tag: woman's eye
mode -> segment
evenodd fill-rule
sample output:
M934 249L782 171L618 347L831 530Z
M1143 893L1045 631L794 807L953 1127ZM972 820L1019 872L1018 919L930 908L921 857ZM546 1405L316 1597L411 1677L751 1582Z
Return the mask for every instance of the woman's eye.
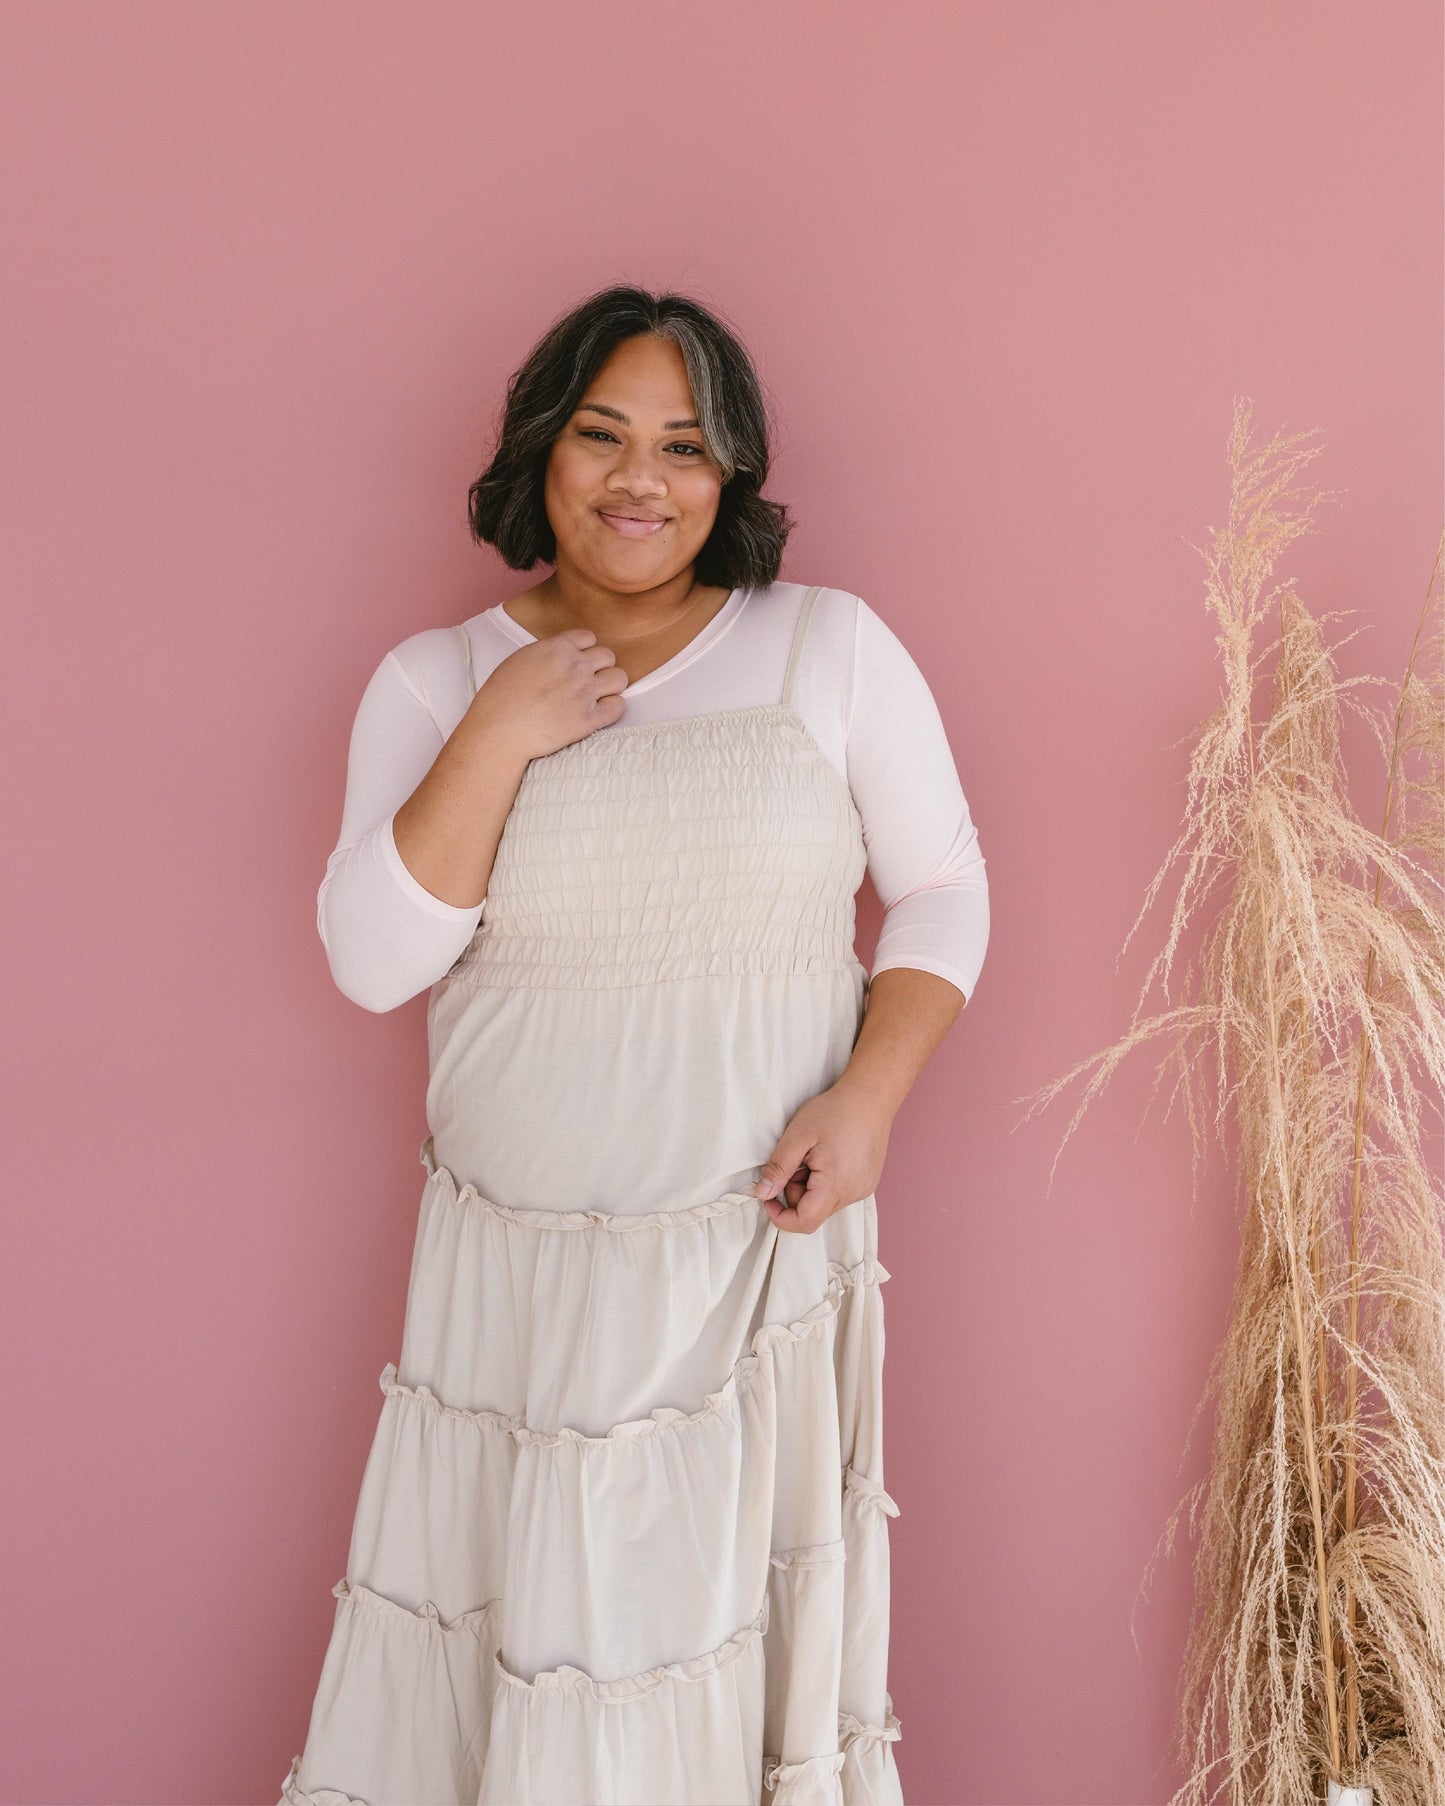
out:
M676 442L667 449L687 452L692 459L705 456L705 449L690 442ZM615 437L604 429L584 428L579 429L580 436L605 439L615 444Z

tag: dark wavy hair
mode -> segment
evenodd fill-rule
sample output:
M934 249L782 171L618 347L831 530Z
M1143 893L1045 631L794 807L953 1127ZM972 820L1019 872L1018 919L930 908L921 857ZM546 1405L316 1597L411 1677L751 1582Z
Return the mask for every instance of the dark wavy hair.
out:
M716 521L693 566L699 584L730 588L767 586L777 579L784 544L793 524L785 506L760 494L770 468L769 421L759 378L739 339L715 314L686 296L617 284L596 293L555 321L509 381L499 441L489 465L469 488L469 524L474 540L493 545L510 568L529 571L538 560L556 563L556 540L543 502L545 471L551 446L567 424L596 373L620 341L648 333L674 341L683 356L704 446L724 476Z

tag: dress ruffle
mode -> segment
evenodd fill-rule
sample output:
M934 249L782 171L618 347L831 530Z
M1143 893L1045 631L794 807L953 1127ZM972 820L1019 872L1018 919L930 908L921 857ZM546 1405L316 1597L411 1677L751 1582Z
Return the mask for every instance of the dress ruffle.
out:
M305 1791L298 1785L301 1759L299 1755L294 1758L287 1775L283 1781L280 1806L367 1806L367 1803L328 1788L317 1791Z
M882 1744L897 1735L896 1720L870 1725L870 1699L892 1709L872 1672L887 1660L887 1521L899 1508L883 1487L876 1393L882 1358L881 1284L890 1276L871 1250L867 1211L840 1212L812 1237L785 1237L763 1221L739 1241L729 1212L689 1212L692 1237L611 1238L604 1226L551 1238L483 1206L429 1163L411 1297L423 1301L441 1273L453 1308L483 1322L519 1291L571 1275L550 1297L548 1341L574 1346L616 1248L648 1251L623 1267L644 1297L668 1297L682 1245L731 1262L757 1323L721 1380L686 1400L693 1334L680 1336L666 1389L685 1400L595 1428L534 1418L524 1396L538 1372L534 1347L521 1348L522 1410L469 1402L497 1362L447 1370L465 1403L387 1363L378 1381L385 1400L363 1486L305 1759L286 1779L284 1806L400 1806L431 1799L477 1806L580 1800L581 1773L649 1774L682 1799L850 1805L900 1799ZM652 1649L654 1657L615 1673L553 1655L537 1630L584 1651L594 1621L612 1651ZM453 1310L408 1310L409 1335L420 1359L457 1348ZM667 1620L683 1647L658 1652L651 1614L626 1627L628 1596L672 1598ZM410 1739L410 1767L399 1769L386 1703L399 1697L426 1734ZM590 1258L553 1269L539 1251L586 1248ZM822 1275L817 1296L798 1309L798 1290L805 1274ZM768 1575L762 1600L745 1594L758 1574Z
M680 1230L751 1206L756 1212L763 1209L761 1200L746 1191L726 1191L717 1198L688 1207L631 1215L594 1210L568 1211L505 1206L483 1196L471 1182L459 1183L451 1172L436 1159L433 1138L428 1136L422 1146L421 1162L434 1179L441 1199L454 1208L471 1208L510 1224L549 1232L598 1229L610 1233L632 1233L649 1230Z
M768 1802L768 1806L899 1806L890 1746L899 1733L886 1690L889 1519L900 1511L881 1480L882 1267L869 1199L836 1214L808 1238L780 1235L754 1198L684 1212L685 1236L659 1212L642 1236L561 1214L554 1236L531 1214L497 1210L438 1163L429 1142L403 1357L380 1372L383 1399L306 1750L285 1781L284 1806L403 1806L432 1800L469 1806L574 1805L597 1775L646 1776L658 1799ZM694 1318L629 1337L587 1334L609 1292L625 1303L691 1298L699 1273L709 1278ZM736 1353L720 1380L698 1358L697 1323L722 1323ZM646 1346L645 1385L677 1400L612 1420L611 1406L629 1399L638 1346ZM387 1703L401 1698L420 1730L398 1755ZM509 1348L459 1335L458 1325L506 1324ZM658 1649L654 1600L665 1599L673 1649ZM546 1297L536 1334L519 1298ZM551 1384L545 1350L564 1351Z
M637 1699L673 1682L692 1683L713 1675L752 1648L768 1627L768 1606L766 1598L758 1614L715 1649L702 1654L667 1663L612 1681L598 1681L579 1668L565 1663L526 1680L508 1670L498 1655L495 1659L498 1674L506 1684L531 1694L565 1687L604 1704Z
M891 1700L887 1702L885 1722L882 1726L865 1725L849 1712L838 1715L839 1750L790 1765L769 1758L764 1767L762 1800L769 1806L833 1806L841 1800L852 1806L883 1806L898 1799L896 1771L882 1750L901 1737L901 1725L892 1711Z
M753 1335L749 1352L738 1359L721 1388L706 1395L700 1407L690 1412L671 1405L656 1405L647 1417L617 1422L601 1435L589 1435L568 1426L544 1431L527 1425L514 1416L493 1410L471 1410L444 1404L428 1386L402 1386L395 1363L388 1363L378 1380L384 1395L411 1402L429 1413L467 1421L482 1429L500 1431L531 1447L546 1447L569 1441L585 1446L637 1439L665 1430L676 1431L721 1414L735 1412L740 1395L761 1382L766 1351L807 1336L840 1312L849 1287L880 1283L890 1276L877 1260L863 1260L848 1268L834 1264L830 1271L828 1295L802 1317L788 1324L765 1323ZM848 1484L884 1501L884 1509L897 1516L897 1508L877 1484L854 1473Z

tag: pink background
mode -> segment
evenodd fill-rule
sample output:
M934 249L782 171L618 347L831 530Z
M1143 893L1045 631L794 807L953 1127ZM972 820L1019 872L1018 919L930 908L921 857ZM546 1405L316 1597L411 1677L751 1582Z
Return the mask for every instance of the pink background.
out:
M375 661L413 629L455 621L532 583L468 541L464 506L510 373L555 314L611 280L678 287L722 308L757 355L781 423L773 490L800 518L782 575L856 590L894 625L935 686L990 865L994 938L975 1000L905 1105L879 1194L888 1287L888 1483L897 1500L892 1678L909 1806L1127 1806L1164 1801L1190 1573L1179 1549L1135 1600L1166 1516L1202 1468L1208 1425L1185 1437L1226 1312L1237 1234L1222 1166L1190 1211L1185 1125L1147 1104L1154 1059L1140 1055L1045 1179L1073 1102L1021 1127L1020 1099L1123 1029L1163 915L1116 971L1117 950L1179 819L1187 735L1220 687L1195 546L1222 520L1231 399L1251 394L1261 429L1324 429L1318 481L1342 492L1290 561L1313 605L1365 610L1344 668L1399 673L1440 531L1441 14L1434 0L1341 4L740 4L634 9L588 4L42 4L4 6L6 545L12 564L4 710L9 801L7 1338L5 1782L10 1802L270 1802L305 1732L386 1360L396 1357L421 1177L424 1001L376 1018L333 989L313 926L314 892L337 829L350 717ZM1358 733L1359 804L1377 819L1377 765Z

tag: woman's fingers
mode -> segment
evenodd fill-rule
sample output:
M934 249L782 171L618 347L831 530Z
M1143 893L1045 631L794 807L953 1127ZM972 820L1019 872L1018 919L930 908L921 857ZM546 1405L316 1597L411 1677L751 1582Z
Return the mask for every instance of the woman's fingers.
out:
M795 1185L791 1178L782 1198L766 1200L766 1207L772 1220L781 1231L811 1233L829 1217L837 1206L836 1191L819 1172L809 1171L805 1184Z
M806 1154L811 1150L809 1137L798 1132L791 1125L784 1132L770 1158L760 1169L761 1175L754 1187L754 1195L763 1198L771 1198L783 1192L785 1188L804 1167Z

